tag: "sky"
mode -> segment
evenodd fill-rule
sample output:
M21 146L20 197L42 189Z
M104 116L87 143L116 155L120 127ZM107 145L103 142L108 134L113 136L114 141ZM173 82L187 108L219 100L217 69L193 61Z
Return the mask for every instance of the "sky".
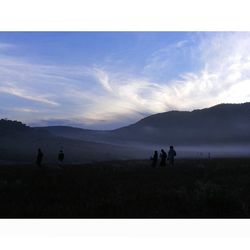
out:
M189 111L208 107L221 103L241 103L250 101L250 32L245 32L0 32L0 117L21 121L31 126L66 125L91 129L114 129L134 123L143 118L152 114L174 110L185 110Z

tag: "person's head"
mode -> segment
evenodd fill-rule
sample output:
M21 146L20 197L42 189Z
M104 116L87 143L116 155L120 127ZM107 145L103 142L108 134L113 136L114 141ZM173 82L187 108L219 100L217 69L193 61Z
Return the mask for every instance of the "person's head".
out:
M159 152L155 151L153 152L156 154Z
M42 149L38 148L38 151L41 152L41 150Z
M162 150L161 148L161 152L164 152L163 148Z
M175 147L171 146L170 145L170 149L173 149Z

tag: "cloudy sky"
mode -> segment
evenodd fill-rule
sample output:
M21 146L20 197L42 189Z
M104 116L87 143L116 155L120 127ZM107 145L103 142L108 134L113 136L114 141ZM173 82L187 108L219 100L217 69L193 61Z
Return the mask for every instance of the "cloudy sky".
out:
M71 32L32 32L0 32L0 117L5 118L19 120L33 126L58 125L68 125L86 128L99 129L112 129L133 123L148 115L171 110L190 110L208 107L221 103L240 103L250 101L250 33L196 32Z

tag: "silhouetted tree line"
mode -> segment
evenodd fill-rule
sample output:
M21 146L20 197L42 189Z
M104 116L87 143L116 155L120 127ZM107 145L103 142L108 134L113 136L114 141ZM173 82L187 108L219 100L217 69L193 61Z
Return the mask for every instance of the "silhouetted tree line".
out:
M25 124L19 121L16 120L12 121L14 120L9 120L5 118L6 119L0 119L0 129L8 130L17 129L27 129L30 127Z

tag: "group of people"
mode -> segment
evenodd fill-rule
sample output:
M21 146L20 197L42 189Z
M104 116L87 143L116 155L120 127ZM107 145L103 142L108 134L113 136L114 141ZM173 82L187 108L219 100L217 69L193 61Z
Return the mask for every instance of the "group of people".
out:
M39 147L37 155L36 164L40 167L41 167L43 159L44 154L43 153L41 149ZM58 154L58 160L61 164L63 162L64 158L64 154L63 150L60 150Z
M167 154L164 150L165 149L161 149L160 155L158 157L158 151L154 151L154 155L151 158L153 167L156 167L158 163L158 159L160 158L160 166L164 167L165 166L168 164L166 162L168 159L170 166L174 166L174 158L176 155L176 151L175 151L173 146L171 146ZM41 167L44 155L41 149L39 147L37 155L36 164L40 167ZM58 159L59 163L62 163L64 159L64 154L63 150L60 150L58 154Z
M152 167L156 167L158 163L158 159L160 158L160 166L164 167L165 166L168 164L166 162L168 159L170 167L171 166L174 166L174 159L176 155L176 151L175 151L173 146L171 146L167 154L164 150L165 149L161 149L160 155L158 157L158 151L154 151L154 155L151 157L152 163Z

